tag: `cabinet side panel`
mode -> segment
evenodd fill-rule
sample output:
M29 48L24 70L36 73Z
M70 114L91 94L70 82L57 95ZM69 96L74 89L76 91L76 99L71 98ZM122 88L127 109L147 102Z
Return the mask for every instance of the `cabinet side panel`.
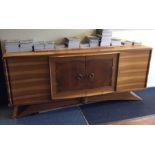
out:
M13 104L16 105L33 104L46 102L50 102L51 98L50 91L50 81L49 68L48 57L25 57L20 58L9 58L7 61L8 65L8 69L10 82L11 90L12 94Z
M141 50L143 51L135 51L123 52L120 54L119 67L117 85L117 91L129 91L133 90L144 89L146 86L146 81L149 67L148 69L148 65L149 65L151 51Z

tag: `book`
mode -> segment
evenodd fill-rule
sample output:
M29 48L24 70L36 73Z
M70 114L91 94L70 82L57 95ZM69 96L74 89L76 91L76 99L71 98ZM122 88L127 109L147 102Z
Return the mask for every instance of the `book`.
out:
M41 42L35 42L33 46L34 48L34 50L40 50L45 49L44 41L39 41Z
M102 47L107 46L111 46L111 41L105 41L103 42L104 41L100 42L100 46Z
M65 48L65 45L63 44L55 44L54 48L55 47L57 49Z
M7 46L14 46L18 47L19 45L19 40L5 40L4 43L5 48Z
M53 49L54 47L54 45L55 43L51 41L47 41L45 42L44 43L44 48L47 49Z
M90 47L89 44L90 43L81 43L80 46L80 48L86 48Z
M8 46L6 46L5 49L6 52L20 52L20 47Z
M128 45L133 45L133 42L131 41L122 41L122 45L125 45L123 46Z
M107 36L112 37L112 30L106 29L96 29L96 34L99 35L107 37Z
M68 38L64 38L65 45L69 48L79 48L80 44L80 39L76 37L72 37Z
M87 36L87 43L89 43L89 46L92 47L98 47L99 45L99 41L100 41L99 37L95 36Z
M111 45L114 46L121 46L122 45L121 40L122 39L112 39L111 41Z

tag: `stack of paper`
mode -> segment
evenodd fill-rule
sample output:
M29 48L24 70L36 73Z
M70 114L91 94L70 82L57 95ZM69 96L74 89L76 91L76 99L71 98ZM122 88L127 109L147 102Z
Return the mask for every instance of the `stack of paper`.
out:
M67 38L63 39L65 40L65 45L69 48L79 48L80 44L80 39L76 37L69 37L71 38Z
M122 44L126 46L127 45L133 45L133 42L131 41L126 40L128 41L123 41Z
M89 47L89 43L81 43L80 46L80 48L88 48Z
M98 47L99 45L99 38L96 36L88 36L87 39L88 42L90 47Z
M20 40L20 51L23 52L29 52L30 51L31 52L33 48L33 40Z
M141 45L143 43L139 42L135 42L134 40L133 45Z
M110 46L111 45L112 35L112 30L104 29L98 29L96 30L96 34L100 39L100 46Z
M55 48L58 49L66 48L65 47L65 45L63 44L55 44Z
M41 50L45 49L45 46L44 41L39 41L41 42L35 42L34 45L34 50Z
M101 41L100 44L100 46L111 46L111 41Z
M45 49L53 49L54 47L54 42L50 41L45 41L47 42L44 42Z
M111 44L113 46L121 46L122 44L121 43L121 39L112 39Z
M96 29L96 34L107 37L108 36L112 36L112 30L108 29Z
M20 50L19 44L19 40L6 40L4 43L6 53L7 52L19 52Z

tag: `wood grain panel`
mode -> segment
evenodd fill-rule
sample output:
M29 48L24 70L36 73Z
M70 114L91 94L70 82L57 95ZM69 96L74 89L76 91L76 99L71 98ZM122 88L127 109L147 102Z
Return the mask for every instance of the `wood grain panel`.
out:
M73 98L85 96L85 77L84 79L85 73L85 57L81 57L81 56L79 57L51 57L50 59L50 63L51 81L51 90L52 99L60 99Z
M132 60L128 60L125 62L121 62L120 67L121 68L131 68L129 67L134 68L135 65L137 68L138 68L142 66L143 67L145 67L147 65L147 61L148 59L144 61L138 60L140 61L136 60L134 60L130 61ZM130 62L130 63L129 64L129 62Z
M118 76L117 87L117 91L125 91L132 90L141 89L145 88L146 84L146 81L148 72L148 68L150 57L151 52L149 51L143 50L140 52L136 52L138 51L132 52L125 52L120 54L119 67Z
M124 91L133 90L138 90L139 88L139 90L144 88L145 86L145 84L141 82L141 83L136 82L134 83L130 83L122 85L119 86L119 89Z
M146 69L142 69L138 70L139 71L132 69L134 70L124 70L121 74L121 75L126 77L130 74L135 75L133 76L137 76L137 74L138 72L138 75L142 75L146 74L147 70Z
M26 57L24 58L16 58L8 59L7 62L8 66L10 83L12 95L13 103L15 105L19 105L35 103L39 102L39 103L47 101L51 101L50 90L50 81L49 64L48 57Z
M17 64L17 59L14 58L10 60L10 58L7 59L11 61L11 62L10 66L15 65L16 66L25 65L40 64L47 64L47 61L46 63L45 59L49 58L45 56L41 56L39 57L38 55L37 60L36 62L36 57L22 57L22 59L18 59L18 63ZM19 55L19 52L18 53Z
M115 91L117 75L118 61L118 54L105 54L107 55L91 56L86 56L86 73L88 81L87 82L87 96L90 96L104 94L109 93Z
M17 96L22 96L34 94L39 94L44 93L48 94L50 91L50 89L48 88L39 88L39 89L35 87L36 88L26 89L14 89L13 92L14 96L19 97Z
M18 97L15 98L14 101L16 104L17 105L22 105L35 104L46 103L50 101L47 97L47 94L39 94L35 95L30 95L26 96Z
M47 79L47 78L43 80L39 80L35 79L37 80L33 82L26 82L24 83L23 81L19 83L15 83L17 82L13 83L12 81L12 87L13 87L15 91L16 91L20 90L18 91L23 90L24 87L24 90L31 90L32 88L35 89L47 89L47 87L49 83L48 80L50 79Z
M19 73L17 72L23 70L23 72L27 74L27 72L31 71L32 73L35 69L35 71L43 71L46 66L47 68L47 64L33 64L29 65L26 65L12 66L9 67L10 72L14 72L15 69L16 73ZM46 69L45 71L47 71Z
M18 73L19 74L15 73L16 74L12 73L10 75L10 80L15 82L16 81L17 82L18 81L22 82L24 80L30 79L28 80L32 79L35 80L37 76L40 80L40 78L47 78L49 76L49 72L38 71L36 72L28 72L24 74Z

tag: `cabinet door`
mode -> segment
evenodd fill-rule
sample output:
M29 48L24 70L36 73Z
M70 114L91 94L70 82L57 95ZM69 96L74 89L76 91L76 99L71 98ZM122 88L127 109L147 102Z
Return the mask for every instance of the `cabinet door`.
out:
M80 97L85 96L85 84L86 84L84 76L85 74L85 57L82 57L78 56L76 57L51 57L50 60L51 81L51 89L52 99L63 99Z
M106 55L88 56L86 58L86 67L87 83L87 96L95 95L99 95L104 94L109 92L113 92L115 89L116 78L117 66L117 60L118 54L106 54Z

